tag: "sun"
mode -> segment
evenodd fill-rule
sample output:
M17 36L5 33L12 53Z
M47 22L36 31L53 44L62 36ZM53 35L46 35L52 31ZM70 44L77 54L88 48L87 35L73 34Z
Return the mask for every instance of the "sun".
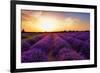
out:
M42 30L48 32L55 30L53 29L55 28L53 23L49 21L46 21L42 23L41 26Z
M55 20L50 18L42 18L40 25L42 31L45 32L51 32L55 30L56 27L56 23L57 24Z

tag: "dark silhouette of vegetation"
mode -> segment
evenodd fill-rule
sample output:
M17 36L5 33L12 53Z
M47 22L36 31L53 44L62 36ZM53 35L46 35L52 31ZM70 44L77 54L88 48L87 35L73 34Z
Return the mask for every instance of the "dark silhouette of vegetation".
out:
M22 32L25 32L23 28Z
M50 32L46 31L42 32L25 32L24 28L22 31L22 33L57 33L62 32L60 33L67 32L89 32L89 30L80 31L76 30L71 30L67 31L69 30L65 31L67 30L61 31L54 31Z

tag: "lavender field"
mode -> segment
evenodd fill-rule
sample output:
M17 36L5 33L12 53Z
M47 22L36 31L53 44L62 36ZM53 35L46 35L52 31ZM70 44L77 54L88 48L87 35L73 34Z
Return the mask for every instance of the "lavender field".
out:
M21 48L21 62L23 63L38 62L43 62L58 61L65 61L80 60L85 60L90 59L90 32L88 31L71 31L67 32L67 31L65 32L37 32L39 33L33 32L22 32Z

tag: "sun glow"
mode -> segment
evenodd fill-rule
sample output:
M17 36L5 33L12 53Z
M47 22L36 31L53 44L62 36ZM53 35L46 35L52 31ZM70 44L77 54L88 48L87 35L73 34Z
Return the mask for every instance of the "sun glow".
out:
M52 18L42 17L42 19L40 21L40 29L44 32L51 32L55 30L57 26L57 20Z

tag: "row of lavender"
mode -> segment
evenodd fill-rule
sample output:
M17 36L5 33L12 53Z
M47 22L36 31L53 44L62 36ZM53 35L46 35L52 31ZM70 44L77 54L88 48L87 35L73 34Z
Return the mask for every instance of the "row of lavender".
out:
M21 57L22 63L31 62L39 62L54 61L63 61L67 60L65 61L70 60L85 60L90 58L90 34L87 30L87 32L83 31L85 32L63 32L55 33L57 32L53 33L52 32L50 33L36 33L38 34L34 33L22 33L22 42Z

